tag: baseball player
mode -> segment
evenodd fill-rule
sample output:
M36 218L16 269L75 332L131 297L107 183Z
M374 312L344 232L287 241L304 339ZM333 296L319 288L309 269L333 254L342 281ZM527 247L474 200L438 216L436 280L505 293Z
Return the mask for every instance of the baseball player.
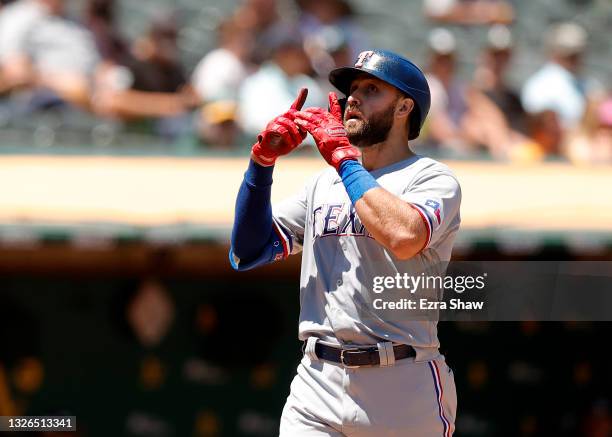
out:
M453 373L439 352L436 321L388 319L375 314L363 315L375 277L421 272L438 263L450 260L453 242L459 227L460 185L448 166L413 153L407 143L418 136L430 106L429 87L421 70L408 60L386 50L362 51L354 66L332 70L329 81L348 98L340 103L335 93L330 93L328 110L320 108L302 109L307 92L303 89L289 110L271 121L253 145L250 163L239 191L229 259L234 269L245 270L302 252L299 337L304 343L304 353L281 416L280 436L451 436L455 429L456 395ZM330 167L313 178L299 194L272 207L270 200L273 169L277 158L294 150L309 132Z

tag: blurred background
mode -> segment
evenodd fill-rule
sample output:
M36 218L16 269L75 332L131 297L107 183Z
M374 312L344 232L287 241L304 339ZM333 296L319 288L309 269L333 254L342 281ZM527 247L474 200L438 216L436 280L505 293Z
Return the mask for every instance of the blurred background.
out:
M279 418L301 351L297 336L299 257L254 272L233 273L226 259L234 200L255 136L270 118L285 110L303 85L310 89L307 105L324 106L331 87L326 76L333 67L352 64L360 51L376 47L391 49L416 61L428 73L433 105L422 136L412 145L415 151L446 161L458 175L463 187L462 226L453 257L465 260L612 260L612 242L612 3L608 0L543 0L535 2L502 0L231 0L221 3L208 0L0 0L0 378L0 415L76 414L80 436L276 436ZM612 331L608 321L534 322L440 323L442 350L455 373L458 390L457 436L612 436L612 361L605 346ZM273 198L280 199L296 191L308 177L325 166L309 140L276 168Z

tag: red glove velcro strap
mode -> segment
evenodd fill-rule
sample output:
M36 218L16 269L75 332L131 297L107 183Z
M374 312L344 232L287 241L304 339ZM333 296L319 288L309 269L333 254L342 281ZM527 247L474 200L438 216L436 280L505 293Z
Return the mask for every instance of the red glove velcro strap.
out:
M341 163L349 159L356 160L361 156L361 152L355 147L351 145L345 147L341 147L334 150L331 156L332 164L336 169L338 171Z
M253 145L251 151L252 152L251 156L254 161L263 166L270 166L274 165L276 160L278 156L274 153L272 153L263 148L259 141Z

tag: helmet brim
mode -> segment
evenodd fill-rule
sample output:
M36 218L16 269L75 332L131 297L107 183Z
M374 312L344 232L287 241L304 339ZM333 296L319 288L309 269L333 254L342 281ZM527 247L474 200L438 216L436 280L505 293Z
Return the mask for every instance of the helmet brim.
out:
M373 72L363 69L352 67L342 67L332 70L329 74L329 80L331 84L348 97L350 93L350 88L351 84L356 77L363 74L369 75L384 81L384 79Z

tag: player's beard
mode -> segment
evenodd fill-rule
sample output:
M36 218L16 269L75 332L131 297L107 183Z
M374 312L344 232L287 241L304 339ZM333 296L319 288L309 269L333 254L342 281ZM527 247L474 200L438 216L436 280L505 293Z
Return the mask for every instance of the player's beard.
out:
M358 119L357 123L345 124L345 128L347 132L347 136L351 144L361 148L365 148L386 141L393 123L394 117L395 105L390 105L387 109L374 113L367 119Z

